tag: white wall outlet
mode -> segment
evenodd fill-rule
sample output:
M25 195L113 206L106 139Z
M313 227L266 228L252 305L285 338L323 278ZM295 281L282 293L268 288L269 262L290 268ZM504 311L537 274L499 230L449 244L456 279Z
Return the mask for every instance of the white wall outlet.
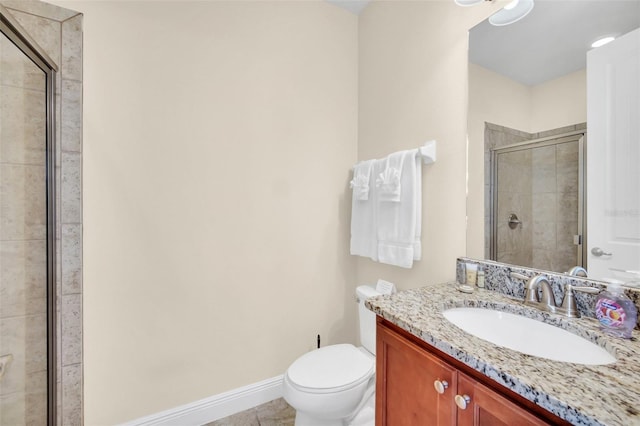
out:
M0 356L0 380L2 380L3 376L4 376L9 365L13 359L13 355L11 354L7 354L9 355L4 355Z

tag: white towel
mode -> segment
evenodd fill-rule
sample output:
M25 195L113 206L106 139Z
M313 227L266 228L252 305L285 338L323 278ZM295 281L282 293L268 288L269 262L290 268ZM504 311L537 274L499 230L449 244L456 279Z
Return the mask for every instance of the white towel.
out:
M374 160L370 160L368 161L360 162L354 166L353 173L353 178L350 182L350 186L353 191L353 197L358 200L368 200L370 190L370 186L371 171Z
M414 189L416 216L415 231L413 245L413 260L420 260L422 251L421 242L421 233L422 211L422 157L418 149L418 151L413 159L414 159L416 166L415 172Z
M377 261L377 231L375 214L377 197L376 196L375 185L370 185L372 173L376 166L379 160L371 160L359 163L354 166L353 177L351 184L352 189L353 187L352 198L351 232L350 249L351 255L357 255L367 257Z
M413 261L421 259L421 246L420 242L421 226L421 167L417 149L394 154L392 156L402 155L403 159L399 185L401 189L399 196L399 201L388 201L381 198L377 203L377 211L375 217L377 222L378 260L383 263L409 268L413 266ZM378 171L374 167L374 174Z
M379 200L384 201L400 202L401 192L402 188L401 181L401 175L403 167L403 163L405 158L404 152L398 152L388 156L385 161L385 167L382 172L376 174L376 187L378 188Z

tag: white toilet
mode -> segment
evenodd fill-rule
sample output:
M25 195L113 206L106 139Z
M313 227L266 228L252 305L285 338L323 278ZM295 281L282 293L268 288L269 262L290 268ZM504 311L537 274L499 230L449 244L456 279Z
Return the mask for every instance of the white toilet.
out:
M356 347L350 344L340 344L328 346L307 353L293 362L284 375L283 397L296 411L295 426L339 426L348 425L364 406L372 404L375 387L375 356L376 340L375 331L376 323L375 314L364 306L364 299L381 294L370 286L359 286L356 290L359 314L360 336L363 347Z

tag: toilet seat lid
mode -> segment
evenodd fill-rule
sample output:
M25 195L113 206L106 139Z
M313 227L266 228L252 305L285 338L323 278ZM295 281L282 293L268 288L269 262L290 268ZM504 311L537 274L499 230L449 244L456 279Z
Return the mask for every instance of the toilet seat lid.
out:
M375 367L375 361L350 344L340 344L328 346L309 352L296 360L287 370L287 374L290 381L297 386L320 391L345 387L369 378L373 374Z

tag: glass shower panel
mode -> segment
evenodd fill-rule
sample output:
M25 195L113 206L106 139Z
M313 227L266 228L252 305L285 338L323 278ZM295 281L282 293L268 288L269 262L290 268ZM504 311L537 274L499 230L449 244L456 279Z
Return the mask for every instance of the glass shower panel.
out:
M553 270L564 272L581 263L576 261L577 251L576 242L574 238L582 233L579 229L581 222L580 217L581 213L579 206L581 201L580 192L579 156L580 146L577 140L556 145L556 221L556 253Z
M47 355L47 217L46 140L47 136L46 109L46 74L4 35L0 33L0 425L47 424L47 394L48 388Z
M532 160L531 149L501 153L497 158L498 183L497 188L497 218L496 222L497 244L497 261L520 265L531 265L532 259L532 247L531 243L532 221Z
M496 154L495 194L494 220L495 224L495 260L502 262L559 272L566 272L574 266L582 264L576 241L580 234L581 218L580 150L581 146L578 138L560 138L542 143L523 144Z
M532 189L531 193L532 201L532 230L531 235L532 257L531 267L553 271L557 270L554 264L557 257L556 249L557 235L557 205L558 201L557 184L556 147L552 145L532 148L531 152L532 158Z

